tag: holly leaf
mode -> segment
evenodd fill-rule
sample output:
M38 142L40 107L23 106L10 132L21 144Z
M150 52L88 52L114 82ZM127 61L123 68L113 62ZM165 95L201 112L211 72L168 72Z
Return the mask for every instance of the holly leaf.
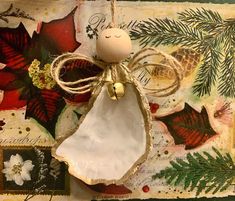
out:
M53 90L48 90L44 89L42 90L37 90L37 93L34 94L33 98L28 101L27 106L26 114L26 118L32 117L33 118L49 131L52 136L55 137L55 126L58 119L58 117L65 106L65 102L64 100L59 93Z
M178 112L169 115L164 117L156 118L161 121L167 126L168 130L174 139L174 141L176 145L180 144L184 144L185 145L185 149L192 149L204 144L208 139L216 135L217 134L213 129L210 124L207 112L204 106L201 111L202 112L198 112L189 105L186 102L184 109Z

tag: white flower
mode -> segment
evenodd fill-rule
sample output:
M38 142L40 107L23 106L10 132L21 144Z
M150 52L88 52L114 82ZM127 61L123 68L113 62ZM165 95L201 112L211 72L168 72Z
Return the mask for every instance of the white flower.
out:
M7 181L13 181L18 185L22 186L24 182L24 181L28 181L31 180L30 171L32 171L34 166L32 163L32 161L30 160L23 161L23 158L18 154L14 155L11 155L10 160L4 162L4 168L2 171L3 174L4 172Z

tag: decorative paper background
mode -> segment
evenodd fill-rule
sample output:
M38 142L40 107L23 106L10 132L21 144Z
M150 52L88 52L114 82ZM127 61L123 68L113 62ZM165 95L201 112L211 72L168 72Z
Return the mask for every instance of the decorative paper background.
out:
M54 176L49 176L41 184L46 186L41 195L34 196L32 200L49 200L52 194L54 200L87 200L91 199L168 198L223 197L234 194L234 146L233 115L235 91L233 87L235 83L234 64L234 34L235 28L234 15L235 4L221 4L204 3L174 2L139 2L117 1L117 21L120 27L130 32L134 46L133 54L145 45L152 45L176 57L183 65L183 77L180 89L174 94L166 98L157 98L153 96L148 96L153 116L154 131L152 140L153 148L147 160L133 176L127 180L123 186L109 186L97 185L88 187L80 181L67 175L64 164L51 165L49 150L54 141L53 136L60 136L72 131L76 128L78 119L85 109L89 95L81 97L71 97L54 87L50 80L40 80L40 73L47 77L47 72L35 72L27 69L36 58L40 63L42 69L46 69L46 65L50 63L53 58L64 52L78 52L91 56L95 56L95 39L98 32L107 27L110 21L110 15L109 2L101 1L68 1L64 0L52 1L13 1L3 0L0 4L0 85L1 89L0 104L0 137L1 149L0 166L1 170L5 168L4 162L10 161L10 157L19 154L24 161L31 160L34 165L30 181L25 181L22 186L16 185L14 181L6 181L5 174L0 173L0 200L24 200L31 189L31 183L36 182L40 169L38 163L37 150L42 151L45 157L41 164L45 163L48 169L47 174L57 175L59 184L54 187L50 186ZM169 161L181 161L183 169L187 166L182 162L187 162L192 165L192 172L187 176L194 175L193 180L199 179L196 185L189 183L194 189L186 186L184 176L185 168L180 175L178 170L171 177L176 177L173 183L168 185L165 178L152 178L159 172L175 165L176 171L179 164ZM164 71L160 67L153 77L154 72L142 71L136 73L136 77L142 82L143 86L153 86L169 82L172 72ZM213 193L217 186L207 193L204 191L214 184L219 184L220 181L214 181L212 173L210 183L203 179L212 172L220 177L222 182L217 192ZM202 161L198 165L192 158L200 155L210 162L207 167ZM36 152L32 146L37 146Z

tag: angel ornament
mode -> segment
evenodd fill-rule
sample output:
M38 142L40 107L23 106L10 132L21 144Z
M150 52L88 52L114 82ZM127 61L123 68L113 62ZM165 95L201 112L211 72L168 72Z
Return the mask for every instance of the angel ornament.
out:
M107 184L123 182L131 174L137 169L139 165L145 161L150 150L151 144L151 116L148 101L146 97L146 93L153 93L157 96L163 96L171 94L179 88L180 77L177 69L181 65L173 57L157 50L153 48L144 49L137 53L129 62L127 66L120 62L128 57L132 50L131 40L128 34L123 30L116 28L110 28L101 32L97 40L96 47L97 55L102 61L95 60L86 56L79 54L65 54L58 57L52 62L52 75L60 87L66 91L73 94L84 94L91 91L91 96L87 112L80 119L79 125L76 131L70 135L58 140L52 150L53 156L69 165L69 173L89 184L103 183ZM155 67L156 63L142 63L140 62L152 55L159 55L169 62L167 68L172 68L175 73L175 79L172 85L164 88L156 89L149 88L144 90L137 79L134 77L133 72L141 68ZM98 75L69 82L62 79L61 74L62 69L65 68L66 64L73 61L81 61L78 63L87 63L91 66L99 67L103 71Z

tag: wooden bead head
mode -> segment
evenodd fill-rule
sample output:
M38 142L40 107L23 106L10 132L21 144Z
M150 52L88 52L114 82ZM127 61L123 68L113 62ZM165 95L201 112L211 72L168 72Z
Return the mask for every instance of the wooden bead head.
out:
M131 40L129 36L124 30L117 28L110 28L102 31L99 35L96 44L96 48L97 54L100 58L106 62L111 63L116 63L128 57L131 52L132 49Z

